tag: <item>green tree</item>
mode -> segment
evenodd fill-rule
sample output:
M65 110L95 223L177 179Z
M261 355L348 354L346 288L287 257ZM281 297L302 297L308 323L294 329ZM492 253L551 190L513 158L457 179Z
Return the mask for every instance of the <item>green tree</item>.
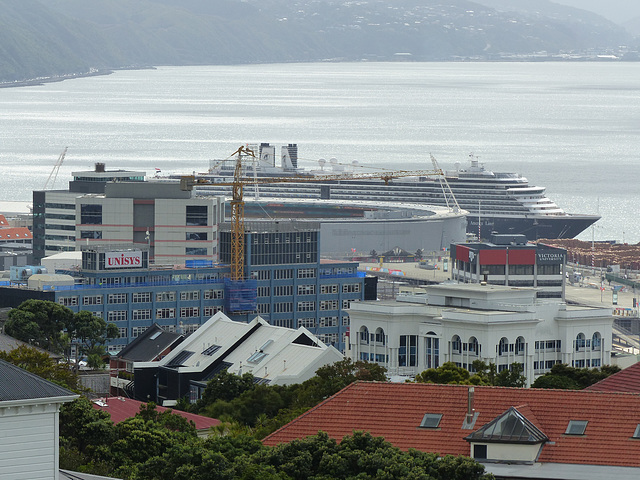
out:
M583 389L621 370L619 367L611 365L604 366L600 368L577 368L569 366L565 364L555 364L548 373L537 378L532 385L533 388L549 388L572 389L578 390Z
M70 309L52 301L32 300L27 300L18 307L9 311L8 319L5 325L5 332L9 335L20 340L56 353L62 353L66 345L66 341L63 330L71 321L74 314Z
M526 386L527 380L523 373L524 369L522 364L515 362L510 365L499 373L497 371L496 365L492 363L487 364L479 360L475 360L472 364L477 376L479 376L482 380L482 384L488 385L510 387L517 387L521 388Z
M88 311L80 311L72 316L67 323L66 328L68 334L73 340L82 355L87 355L87 363L92 368L100 368L103 364L102 358L106 352L104 345L111 339L117 338L119 334L116 324L110 323Z
M455 384L483 385L487 384L483 377L479 375L472 375L468 370L458 366L453 362L446 362L436 368L430 368L416 375L415 382L420 383Z
M253 375L247 372L241 376L235 375L225 370L216 375L208 382L201 398L192 409L197 413L209 405L219 400L230 401L236 398L243 393L254 388L255 384Z
M47 380L51 381L66 388L77 391L79 388L78 378L76 374L70 370L66 364L62 364L45 352L33 347L25 345L21 345L10 352L0 351L0 358L24 369Z

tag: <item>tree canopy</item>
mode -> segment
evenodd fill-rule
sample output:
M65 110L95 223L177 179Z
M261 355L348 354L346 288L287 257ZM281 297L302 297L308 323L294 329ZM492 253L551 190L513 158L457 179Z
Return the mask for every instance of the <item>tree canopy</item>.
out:
M578 368L569 366L565 364L555 364L549 372L537 378L530 387L535 388L544 388L567 389L578 390L583 389L619 371L620 367L613 365L606 365L599 368Z
M77 391L79 388L78 378L76 374L70 370L66 364L61 364L47 353L31 346L22 345L8 352L0 351L0 358L54 383L66 388Z
M488 385L512 387L525 387L527 378L522 375L523 369L522 365L518 363L514 363L500 372L498 372L494 363L487 364L478 360L471 363L475 372L473 374L466 369L458 366L452 362L446 362L442 365L436 368L428 369L416 375L415 380L418 383L458 384L479 385Z

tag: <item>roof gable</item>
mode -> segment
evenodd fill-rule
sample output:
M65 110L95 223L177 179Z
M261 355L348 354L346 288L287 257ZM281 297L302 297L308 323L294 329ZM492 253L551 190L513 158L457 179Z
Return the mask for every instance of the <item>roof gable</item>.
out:
M67 401L73 400L77 395L70 391L40 377L14 365L3 360L0 360L0 403L14 401L44 399L58 399L62 397L67 397Z
M488 442L511 443L523 443L532 444L541 443L548 440L547 436L534 425L515 408L511 406L507 411L465 438L470 442Z

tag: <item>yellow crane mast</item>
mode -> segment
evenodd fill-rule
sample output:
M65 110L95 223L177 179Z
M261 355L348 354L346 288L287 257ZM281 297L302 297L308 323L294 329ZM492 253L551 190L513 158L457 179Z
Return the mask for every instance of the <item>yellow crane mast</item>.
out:
M203 184L214 184L218 186L232 186L231 215L231 274L232 280L242 280L244 276L245 235L244 228L244 185L253 185L279 183L322 182L327 181L368 179L381 180L388 184L392 179L405 177L424 176L444 178L444 174L433 158L434 170L404 170L362 173L346 173L308 176L296 175L285 177L267 177L253 178L242 176L244 158L251 157L255 158L255 153L246 146L241 146L229 157L236 156L234 172L234 178L232 182L216 182L203 178L196 178L192 176L181 176L181 189L186 190L192 190L194 185ZM455 211L460 210L449 187L449 195L454 198L454 207L449 207Z

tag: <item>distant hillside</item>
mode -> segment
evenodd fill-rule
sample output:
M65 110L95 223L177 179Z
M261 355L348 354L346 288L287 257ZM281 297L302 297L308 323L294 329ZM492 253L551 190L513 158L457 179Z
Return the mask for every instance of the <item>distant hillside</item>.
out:
M561 7L544 0L480 0L476 2L461 0L400 0L345 2L320 0L0 0L0 82L68 74L82 74L94 69L98 70L155 65L264 63L336 60L391 60L399 58L420 61L464 59L498 59L506 55L523 55L535 52L572 52L601 51L629 43L631 39L625 30L599 16L568 7Z

